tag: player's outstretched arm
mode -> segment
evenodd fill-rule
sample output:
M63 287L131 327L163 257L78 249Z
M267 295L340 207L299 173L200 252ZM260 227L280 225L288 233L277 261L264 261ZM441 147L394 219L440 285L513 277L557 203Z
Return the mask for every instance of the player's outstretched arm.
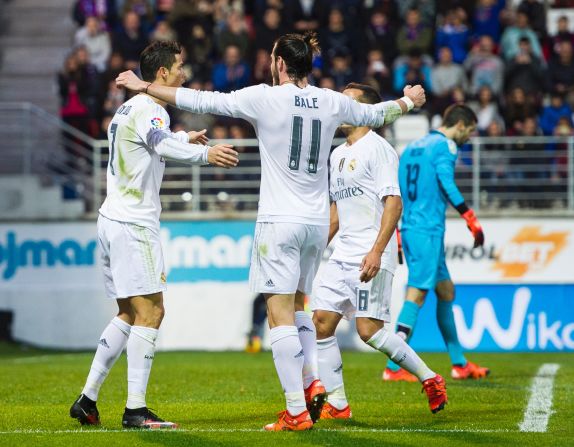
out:
M381 261L381 257L385 249L397 227L398 222L402 213L402 200L400 196L386 196L383 198L385 205L381 219L381 223L377 238L370 252L363 258L360 269L361 270L360 281L364 282L368 282L376 276L380 268Z
M238 163L238 153L234 150L232 145L226 144L219 144L209 148L207 158L208 163L214 166L226 168L236 167Z
M116 79L116 86L141 93L146 93L154 97L170 104L175 105L176 101L176 94L177 88L175 87L164 86L144 81L137 77L133 71L129 70L119 74Z

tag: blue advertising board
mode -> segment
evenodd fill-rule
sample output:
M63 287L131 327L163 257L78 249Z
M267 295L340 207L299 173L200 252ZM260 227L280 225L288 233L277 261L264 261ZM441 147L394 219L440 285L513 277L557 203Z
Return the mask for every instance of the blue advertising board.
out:
M459 339L465 350L488 351L574 351L574 285L567 284L521 285L501 284L495 285L481 284L479 285L460 285L456 287L456 299L453 307ZM446 350L436 322L436 297L433 292L427 297L427 301L421 310L411 343L415 350L424 351Z

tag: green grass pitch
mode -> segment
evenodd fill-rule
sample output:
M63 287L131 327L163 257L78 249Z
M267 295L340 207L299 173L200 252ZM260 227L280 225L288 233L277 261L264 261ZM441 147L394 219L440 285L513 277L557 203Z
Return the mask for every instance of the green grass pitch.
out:
M181 431L125 431L120 428L126 393L126 359L123 355L103 386L98 404L102 421L101 427L80 429L80 425L68 416L69 407L82 388L93 353L60 353L21 348L15 345L0 344L0 446L175 446L198 445L233 446L361 446L374 445L405 446L455 446L478 445L545 446L574 445L574 354L472 354L469 358L491 368L492 375L481 382L448 380L449 364L446 354L422 354L428 365L447 378L449 402L444 411L433 416L428 409L426 398L418 384L381 382L380 375L386 357L377 354L348 352L343 354L346 389L354 417L353 421L320 421L310 432L288 433L269 433L261 431L263 425L273 421L277 412L283 409L284 401L270 354L183 352L161 352L156 354L148 391L148 405L162 417L180 423ZM521 433L519 429L529 397L532 380L541 364L560 363L554 386L553 413L546 433Z

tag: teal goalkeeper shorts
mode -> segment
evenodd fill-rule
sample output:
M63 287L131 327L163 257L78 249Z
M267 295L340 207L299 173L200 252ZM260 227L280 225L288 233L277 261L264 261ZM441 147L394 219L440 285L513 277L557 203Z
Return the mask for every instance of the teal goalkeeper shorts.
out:
M431 235L417 232L410 230L401 231L403 248L409 272L408 275L408 286L423 290L427 290L434 289L437 283L451 278L445 260L444 235Z

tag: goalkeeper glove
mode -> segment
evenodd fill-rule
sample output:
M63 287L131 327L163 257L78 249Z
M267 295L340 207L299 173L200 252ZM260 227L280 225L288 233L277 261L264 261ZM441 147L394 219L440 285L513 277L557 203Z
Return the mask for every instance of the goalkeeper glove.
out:
M473 248L481 247L484 243L484 235L481 224L479 222L473 210L469 208L460 215L465 219L468 228L471 232L474 238L474 243Z

